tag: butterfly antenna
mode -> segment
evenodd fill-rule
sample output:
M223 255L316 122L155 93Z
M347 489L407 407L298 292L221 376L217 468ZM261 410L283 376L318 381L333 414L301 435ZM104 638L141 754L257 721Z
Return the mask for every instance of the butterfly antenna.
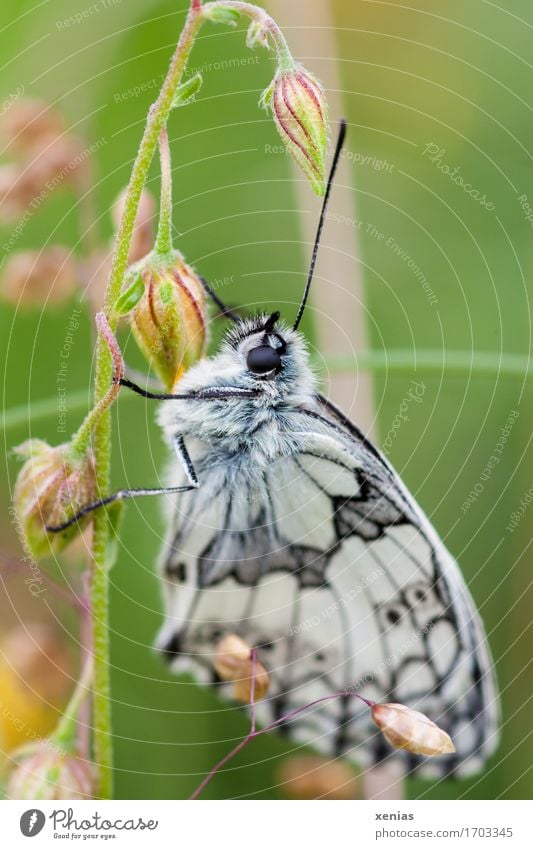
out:
M330 171L328 178L314 244L308 276L304 292L293 327L294 330L297 330L303 315L309 295L315 267L321 237L331 190L336 170L345 138L346 132L346 121L342 119L340 125L339 133Z

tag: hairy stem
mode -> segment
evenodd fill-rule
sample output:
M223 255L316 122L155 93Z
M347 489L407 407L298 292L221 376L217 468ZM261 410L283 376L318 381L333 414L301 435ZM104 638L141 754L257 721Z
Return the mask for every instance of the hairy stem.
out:
M219 8L225 8L232 9L250 18L251 20L260 24L267 30L273 41L276 51L278 60L279 70L283 71L292 70L295 66L295 62L291 54L284 36L277 24L261 7L238 0L214 0L214 2L206 3L203 7L203 12L206 17L209 13L210 9Z
M196 35L202 21L200 4L192 0L186 21L164 82L157 100L150 110L145 129L133 168L126 195L121 219L114 245L111 271L106 291L104 311L112 331L116 326L116 318L113 313L113 307L119 295L127 265L130 246L139 202L160 134L167 121L175 91L180 82ZM112 755L109 650L109 624L108 571L112 564L108 560L110 527L105 510L95 512L94 521L90 598L91 603L94 664L93 724L94 730L94 758L99 770L99 784L98 793L101 798L112 798ZM110 473L111 425L109 411L105 410L94 430L93 446L99 495L104 498L110 491ZM100 333L98 340L96 358L95 399L97 404L105 398L112 380L112 360L105 341Z
M161 131L159 139L161 177L161 184L160 207L158 229L155 247L156 253L162 255L169 254L172 249L172 175L170 150L167 130L165 126Z

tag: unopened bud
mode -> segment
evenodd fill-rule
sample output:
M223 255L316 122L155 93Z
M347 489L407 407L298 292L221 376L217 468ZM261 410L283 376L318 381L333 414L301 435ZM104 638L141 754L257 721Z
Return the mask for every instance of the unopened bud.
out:
M317 80L299 65L291 70L279 70L269 88L264 92L261 103L266 109L270 107L277 127L284 144L309 179L316 194L323 195L325 191L325 168L328 138L327 105L323 88Z
M59 304L71 297L76 289L78 274L78 270L71 251L61 245L55 245L41 251L24 251L11 255L5 264L0 281L0 292L3 299L11 303L32 306L45 304Z
M371 707L373 720L390 744L396 748L403 749L415 754L430 756L437 756L455 752L455 747L449 735L423 714L404 705L393 703L376 704Z
M43 101L26 98L21 98L15 102L5 114L0 124L2 140L7 144L14 143L14 152L31 147L36 144L42 144L48 138L56 137L65 131L65 122L60 113Z
M21 203L28 205L35 204L39 205L50 195L58 189L69 187L80 190L87 186L89 171L88 155L86 143L73 135L65 135L40 142L28 150L28 160L20 170L20 174L11 193Z
M141 194L134 226L130 248L129 257L129 263L136 262L146 256L153 246L154 232L153 224L156 211L156 204L153 196L149 190L144 188ZM112 218L116 231L119 228L128 188L124 188L119 194L112 207Z
M13 164L0 165L0 222L4 223L8 223L24 212L25 199L21 199L18 192L17 185L20 175L20 170L18 166Z
M270 683L270 678L266 668L257 660L253 663L251 646L238 636L234 634L228 634L218 644L215 651L214 665L217 673L222 680L234 682L233 694L235 699L244 703L250 703L253 689L254 700L260 700L267 695Z
M281 785L281 790L290 798L302 800L326 799L345 800L361 798L361 792L357 778L351 768L345 762L340 760L330 761L320 757L310 756L295 756L287 759L283 764L279 772L279 781Z
M19 755L17 765L13 770L7 782L7 795L13 800L60 800L67 799L77 800L93 798L96 792L96 773L95 766L80 755L63 752L51 738L32 748L26 753L22 749Z
M116 304L117 313L128 312L134 336L140 349L166 387L171 390L184 371L196 362L203 354L206 342L206 313L205 292L199 277L176 251L172 261L161 261L152 256L139 267L138 274L133 268L130 278L131 282Z
M17 448L16 453L26 460L17 478L13 501L17 520L20 525L26 543L34 556L39 558L53 551L57 553L76 537L81 527L89 522L89 517L84 517L65 530L57 533L49 533L45 528L60 526L76 515L82 507L96 500L96 481L94 459L90 451L80 457L72 449L70 443L51 448L45 441L31 439Z

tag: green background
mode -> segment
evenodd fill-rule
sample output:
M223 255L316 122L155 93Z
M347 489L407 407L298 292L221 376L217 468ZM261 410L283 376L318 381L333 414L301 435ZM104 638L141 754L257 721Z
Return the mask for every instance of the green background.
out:
M528 356L531 342L530 275L533 256L531 228L517 200L524 193L533 200L531 142L531 39L533 12L527 0L508 2L505 9L481 0L417 0L408 7L397 2L340 2L331 2L344 111L349 123L348 150L385 160L391 167L380 170L353 162L354 216L364 222L359 236L372 348L381 353L407 349L413 365L401 371L391 367L375 373L375 396L382 441L390 428L412 378L426 382L426 394L394 441L390 457L459 560L486 624L501 686L504 724L502 745L482 776L459 784L409 782L409 796L428 798L527 798L531 796L530 638L531 507L513 533L505 529L533 480L530 443L532 410L530 381L507 368L507 354ZM279 144L272 121L256 107L259 95L274 74L273 58L261 50L245 66L214 66L216 62L248 56L243 33L207 25L195 48L190 65L204 68L204 87L198 102L172 115L169 128L174 165L174 219L182 252L209 280L231 279L218 292L231 302L273 307L296 303L305 279L310 247L302 242L295 187L297 176L284 156L265 156L264 144ZM123 94L164 74L184 16L183 4L134 0L111 3L66 30L60 22L88 6L81 0L54 0L38 4L5 0L0 11L1 99L23 84L26 93L57 104L73 128L90 142L104 139L91 161L94 177L93 201L104 237L111 237L109 206L128 178L147 110L157 93L154 86L136 97ZM159 592L153 569L163 528L157 503L145 500L128 506L118 563L111 576L112 676L117 795L122 798L184 798L215 761L247 732L246 716L191 683L171 677L150 648L161 619ZM6 450L31 434L57 442L56 416L32 422L32 402L55 395L59 355L73 303L59 309L28 312L1 305L0 342L5 407L27 406L26 424L5 432ZM139 398L123 398L115 409L114 484L155 485L165 456L151 406ZM290 744L272 735L254 742L209 788L205 797L269 798L278 795L276 772ZM31 220L17 246L23 248L51 242L76 243L79 236L74 196L60 191ZM0 611L4 628L18 618L56 616L69 640L76 641L76 618L57 602L30 605L12 578L4 583ZM90 323L87 308L69 360L68 391L88 390L93 368ZM460 508L481 476L512 410L520 411L501 459L476 502L465 514ZM3 551L17 551L17 543L6 514L17 465L9 457L3 478L0 527ZM488 211L422 154L427 144L438 144L442 160L496 206ZM408 264L385 245L391 236L426 274L438 303L430 304ZM416 356L428 348L436 352L437 367L431 371L415 368ZM498 368L480 373L475 364L478 352L492 352ZM462 370L446 366L448 354L466 351ZM123 334L128 363L142 367L141 359ZM306 211L316 216L319 204L309 193ZM68 428L76 428L82 411L68 413ZM301 57L313 71L313 56ZM157 168L150 178L157 190ZM310 317L304 330L313 336ZM304 28L306 4L300 3Z

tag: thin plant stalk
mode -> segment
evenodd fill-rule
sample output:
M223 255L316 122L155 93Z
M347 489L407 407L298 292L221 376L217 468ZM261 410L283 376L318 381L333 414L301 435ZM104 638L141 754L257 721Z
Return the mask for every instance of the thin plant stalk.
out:
M250 709L250 731L239 743L212 768L197 788L189 798L193 801L197 799L219 771L250 743L254 738L271 731L283 724L293 719L310 708L339 698L354 697L365 703L369 707L373 707L374 703L351 690L347 690L317 699L286 714L263 728L257 730L255 712L256 708L255 695L256 666L257 662L257 650L253 648L251 654L252 663Z

